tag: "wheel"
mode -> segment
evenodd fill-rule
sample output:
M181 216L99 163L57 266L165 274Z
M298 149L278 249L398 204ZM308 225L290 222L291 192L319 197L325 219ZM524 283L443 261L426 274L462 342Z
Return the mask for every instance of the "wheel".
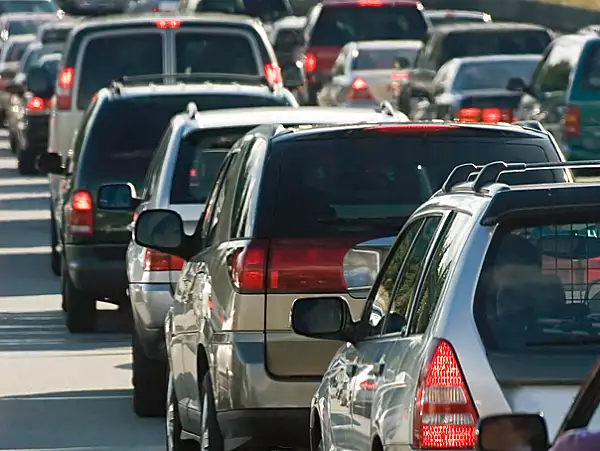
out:
M30 152L28 152L24 149L16 150L17 156L17 161L18 165L17 167L19 174L24 175L32 175L37 173L35 165L35 155Z
M181 440L181 434L182 428L180 420L178 402L175 391L173 377L169 372L168 381L166 411L166 447L167 451L199 451L200 448L197 442L192 440Z
M51 265L51 269L54 274L58 276L61 274L61 256L56 249L58 242L58 238L54 213L52 206L50 209L51 217L50 221L51 245L50 261ZM66 311L65 308L66 306L63 301L63 310Z
M95 329L96 311L96 304L95 299L77 289L74 285L66 268L66 263L63 257L62 272L62 294L64 306L66 309L66 321L67 329L72 333L78 333L91 332Z
M133 402L134 412L141 417L146 417L161 416L165 414L166 405L167 383L167 365L165 361L158 359L152 359L147 356L134 329L132 333L132 356Z
M212 384L210 375L207 371L203 379L201 393L202 398L201 417L201 443L200 447L201 451L224 451L224 444L217 418Z

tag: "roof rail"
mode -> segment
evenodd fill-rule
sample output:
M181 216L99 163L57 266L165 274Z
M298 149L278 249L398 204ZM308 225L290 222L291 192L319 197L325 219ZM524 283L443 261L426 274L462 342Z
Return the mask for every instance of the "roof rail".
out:
M530 129L542 132L547 133L546 129L543 126L539 121L533 120L525 120L521 121L517 121L513 122L513 125L517 125L523 127L521 128Z
M496 183L502 174L508 172L522 172L544 170L569 169L572 168L589 168L600 169L600 161L589 160L591 161L552 162L540 163L507 163L500 161L490 163L483 167L473 183L473 191L480 192L483 187L492 183Z
M461 183L468 181L469 177L472 173L481 171L485 166L477 166L471 163L456 166L449 175L443 185L441 189L442 192L446 193L450 192L452 188Z
M379 113L383 113L391 117L396 117L396 111L393 107L391 103L388 101L382 101L379 106L374 110Z
M189 102L187 105L186 109L186 113L190 119L195 119L196 115L198 112L198 108L195 102Z
M141 82L161 82L166 84L183 81L192 81L206 83L224 83L241 84L263 86L269 87L272 92L274 87L265 76L261 75L228 74L224 73L185 73L169 74L161 73L159 74L148 74L132 76L123 76L115 80L123 85L132 84L138 84Z

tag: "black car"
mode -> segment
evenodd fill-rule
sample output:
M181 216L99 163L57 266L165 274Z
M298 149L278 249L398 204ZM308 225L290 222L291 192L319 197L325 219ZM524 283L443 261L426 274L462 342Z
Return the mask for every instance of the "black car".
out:
M131 233L128 227L132 220L133 211L119 212L103 211L96 203L97 190L102 184L118 182L132 182L140 191L150 160L172 116L184 110L189 102L195 102L199 110L269 106L297 106L290 93L263 85L262 77L229 77L229 82L210 83L205 79L195 83L188 78L188 84L173 83L148 85L149 77L142 76L125 79L99 91L93 98L84 115L71 151L63 157L56 153L44 153L39 157L38 166L42 172L57 174L65 178L59 196L53 202L55 237L61 244L53 243L53 248L62 248L62 295L68 329L72 332L90 331L95 325L96 300L104 300L119 305L128 305L125 256ZM163 79L160 73L157 82Z

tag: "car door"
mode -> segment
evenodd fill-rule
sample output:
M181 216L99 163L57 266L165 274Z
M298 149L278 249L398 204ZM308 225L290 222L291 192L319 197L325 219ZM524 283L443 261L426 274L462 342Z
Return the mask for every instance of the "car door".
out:
M407 326L411 311L414 297L418 290L421 276L430 257L429 250L435 243L437 234L448 214L431 213L417 220L421 222L416 238L408 246L401 244L392 257L403 261L399 269L391 274L394 279L393 288L389 297L389 305L383 320L382 328L377 333L360 340L356 345L358 357L352 384L351 408L352 442L351 449L357 451L371 448L371 421L376 412L377 407L373 404L375 393L379 396L394 379L395 374L387 368L388 361L403 359L412 347L412 339L407 337Z

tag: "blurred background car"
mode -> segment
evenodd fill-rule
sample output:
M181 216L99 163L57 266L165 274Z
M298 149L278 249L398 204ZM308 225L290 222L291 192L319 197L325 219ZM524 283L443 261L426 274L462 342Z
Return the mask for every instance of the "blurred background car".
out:
M49 21L55 21L61 19L56 14L46 13L12 13L0 15L0 38L4 43L10 36L24 35L31 34L36 35L39 27L43 24Z
M433 26L446 25L444 24L467 23L491 23L492 19L490 15L484 12L464 10L434 10L426 9L425 14Z
M295 65L299 57L299 52L302 42L302 34L303 30L306 25L306 17L288 16L273 23L269 37L276 54L278 62L283 70L291 65Z
M18 73L20 68L20 61L28 45L35 39L35 35L20 35L8 39L0 51L0 125L5 123L7 111L11 105L10 101L12 94L6 91L5 87L9 85Z
M15 13L54 13L60 16L64 13L62 11L53 0L2 0L0 3L0 14Z
M38 28L36 36L36 41L44 45L57 44L65 44L71 31L79 21L72 17L65 17L59 21L54 21L52 20L41 24Z
M130 0L127 5L125 11L126 14L132 14L146 12L153 12L157 13L162 12L177 12L179 5L179 0Z

